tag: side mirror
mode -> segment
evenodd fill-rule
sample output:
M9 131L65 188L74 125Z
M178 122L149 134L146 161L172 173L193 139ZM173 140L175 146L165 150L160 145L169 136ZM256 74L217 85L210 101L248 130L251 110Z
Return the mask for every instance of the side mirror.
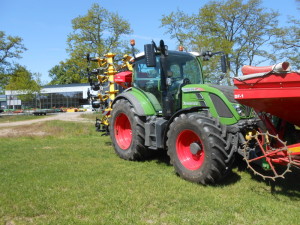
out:
M154 48L155 47L153 43L152 44L148 44L144 45L145 56L146 62L147 67L155 67L156 65L155 53Z
M223 55L221 57L221 68L223 73L226 73L227 71L226 57L227 56Z

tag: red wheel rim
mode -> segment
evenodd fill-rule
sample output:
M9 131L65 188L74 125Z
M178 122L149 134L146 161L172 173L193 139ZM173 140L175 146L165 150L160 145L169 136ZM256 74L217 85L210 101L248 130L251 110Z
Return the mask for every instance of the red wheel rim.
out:
M200 139L196 133L190 130L183 130L178 136L176 140L176 150L178 158L183 166L188 169L191 170L195 170L199 169L202 165L204 161L205 155L203 145ZM191 149L190 151L190 146L192 143L196 143L199 145L200 149L196 154L192 154Z
M130 122L128 118L124 113L120 113L116 118L114 125L114 132L116 141L119 147L124 150L128 149L130 147L132 139L132 130Z

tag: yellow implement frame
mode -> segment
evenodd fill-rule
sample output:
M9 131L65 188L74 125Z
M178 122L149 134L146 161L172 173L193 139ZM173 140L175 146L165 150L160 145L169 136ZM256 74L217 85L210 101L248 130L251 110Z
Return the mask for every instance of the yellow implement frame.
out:
M98 94L98 98L102 104L106 103L108 100L108 106L104 109L103 114L103 116L101 120L101 124L108 126L109 124L110 113L112 109L111 106L112 103L119 91L115 88L116 86L114 80L114 75L117 73L114 58L116 54L112 53L108 53L101 58L97 58L97 62L100 69L101 68L104 73L102 74L97 75L97 78L100 84L100 90L101 90ZM132 57L128 55L124 55L122 59L122 65L119 67L124 70L124 69L132 71L132 66L130 62L130 61ZM108 82L108 91L105 91L105 93L102 93L104 83L105 83Z

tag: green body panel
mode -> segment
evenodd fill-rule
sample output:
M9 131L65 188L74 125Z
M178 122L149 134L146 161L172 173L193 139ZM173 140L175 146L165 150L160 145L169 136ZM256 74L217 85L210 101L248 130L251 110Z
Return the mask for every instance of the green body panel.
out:
M219 119L222 124L231 125L237 123L241 118L233 106L233 105L221 91L208 85L202 84L191 84L185 85L182 89L182 96L181 109L188 108L199 106L207 106L212 116ZM154 95L149 92L144 92L138 89L133 87L129 92L130 93L135 96L135 97L140 104L144 111L143 115L147 116L156 115L160 114L162 109L161 106ZM210 96L210 94L214 94L218 96L224 103L230 111L232 115L230 118L226 117L220 117Z
M129 91L128 92L135 96L138 101L141 105L144 111L144 115L150 116L151 115L156 115L158 111L162 110L160 105L157 101L155 97L155 96L150 93L146 93L134 87Z
M219 90L210 86L202 84L189 84L191 85L187 85L182 88L182 108L188 108L198 106L205 106L209 107L209 110L213 117L218 118L222 124L230 125L233 124L237 123L241 118L237 112L236 111L232 104L223 93ZM212 93L220 97L224 103L225 103L232 114L233 116L230 118L225 117L221 117L219 116L212 100L209 95ZM199 93L198 96L195 94Z
M156 97L156 96L149 92L144 92L144 93L148 98L150 101L156 112L158 112L162 111L162 108Z

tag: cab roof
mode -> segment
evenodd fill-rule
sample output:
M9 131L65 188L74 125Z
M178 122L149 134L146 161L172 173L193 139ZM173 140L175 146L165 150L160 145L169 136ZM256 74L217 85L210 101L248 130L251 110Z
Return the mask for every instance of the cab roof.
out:
M174 55L178 54L179 55L192 55L196 57L201 55L199 54L201 53L195 52L186 52L180 51L168 50L168 53ZM146 54L143 52L138 53L136 54L136 58L139 58L144 56ZM158 54L160 53L155 53Z

